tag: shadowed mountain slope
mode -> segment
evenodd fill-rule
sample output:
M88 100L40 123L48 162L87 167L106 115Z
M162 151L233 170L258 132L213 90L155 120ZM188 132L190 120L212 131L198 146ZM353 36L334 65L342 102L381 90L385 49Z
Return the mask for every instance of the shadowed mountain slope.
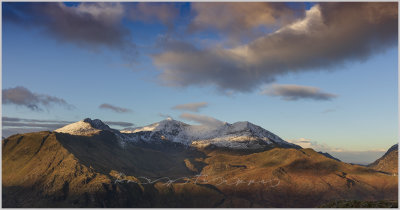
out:
M371 164L370 163L369 167L379 171L382 171L394 174L398 174L398 144L395 144L380 158Z
M132 176L127 176L113 169L117 169L129 172L139 170L145 174L150 172L140 169L141 165L134 164L140 161L144 161L154 168L149 169L157 175L157 169L164 170L168 174L167 166L173 166L168 162L173 160L174 155L167 157L161 155L156 151L129 151L134 154L129 158L137 156L136 160L128 160L122 161L112 139L106 139L108 134L103 133L90 139L60 137L58 133L42 132L19 135L14 135L2 141L3 150L2 159L3 171L3 207L191 207L202 207L215 204L222 200L222 194L204 186L193 184L187 184L179 186L155 183L147 184L138 184L138 179ZM190 174L190 170L186 168L182 159L182 167L177 166L173 167L173 173ZM91 150L97 150L98 156L91 157L95 152ZM152 161L148 159L152 154L156 160ZM160 162L170 165L160 167ZM110 156L109 152L117 152ZM77 149L78 144L82 151ZM102 155L106 155L102 158L98 158ZM105 159L111 159L107 163ZM117 182L120 178L123 182ZM213 195L212 199L207 197ZM69 147L64 147L67 143ZM88 153L83 155L78 153ZM147 152L147 156L142 155ZM197 199L187 199L192 197Z

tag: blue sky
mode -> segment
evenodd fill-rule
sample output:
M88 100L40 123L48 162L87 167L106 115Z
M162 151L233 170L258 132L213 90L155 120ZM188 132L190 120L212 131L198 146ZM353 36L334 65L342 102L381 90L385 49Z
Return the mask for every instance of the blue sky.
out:
M308 13L316 4L285 5L288 9L280 10L274 5L265 6L276 16L271 20L254 14L250 22L224 22L224 15L232 15L236 7L226 7L220 19L214 20L219 23L208 22L203 5L182 4L152 4L152 7L122 4L123 12L112 25L104 24L105 29L116 30L120 27L130 31L123 38L134 44L136 53L128 54L125 41L122 47L109 44L108 40L99 38L94 44L72 32L67 34L50 23L34 18L48 13L38 14L20 7L30 8L30 3L10 9L13 3L5 3L3 7L3 62L2 66L3 98L2 116L27 119L77 121L87 117L113 121L134 123L133 127L149 124L164 119L166 115L193 124L197 122L180 118L181 113L189 111L171 109L176 105L201 102L206 102L207 106L192 114L206 116L231 123L238 121L248 121L261 126L287 140L311 144L316 149L324 149L340 157L340 152L366 151L368 160L373 160L398 141L397 80L398 53L397 38L397 25L385 24L395 30L375 25L361 18L354 21L361 33L347 32L354 34L356 42L344 32L346 25L340 24L306 29L316 33L324 33L325 28L337 32L339 37L343 36L343 48L341 39L325 42L313 42L303 50L306 56L295 54L297 49L305 46L300 45L295 49L286 46L290 53L280 54L280 45L275 45L270 54L262 55L271 48L258 49L262 39L280 29L289 37L295 37L288 28L297 22L309 19L316 21L319 13ZM34 110L21 103L4 99L4 90L9 90L21 85L32 93L57 97L75 108L68 108L57 102L49 105L38 105L41 110ZM243 45L254 51L255 57L260 56L248 69L239 68L243 63L230 55L230 49L238 49ZM99 109L101 103L128 109L133 111L119 113L109 109ZM20 14L27 15L28 19L14 21L6 10L16 11ZM281 88L288 84L298 87L295 91ZM165 16L153 14L164 7ZM117 5L102 5L103 12ZM135 12L150 15L130 18ZM206 68L222 69L219 75ZM384 20L392 21L383 14L374 14L376 18L382 15ZM86 12L94 16L93 4ZM194 67L190 66L191 59L200 63ZM250 14L238 14L237 21ZM364 7L356 4L357 11L362 12ZM278 52L273 61L267 56ZM252 54L245 54L247 60L253 60ZM283 56L287 56L287 60L275 62ZM349 6L342 2L338 9ZM317 88L321 93L312 92L311 88ZM45 9L44 5L35 5L40 9ZM92 18L92 22L105 20ZM68 12L63 6L57 6ZM330 14L321 14L326 18ZM262 94L263 90L268 90L266 94ZM82 14L72 12L67 14Z

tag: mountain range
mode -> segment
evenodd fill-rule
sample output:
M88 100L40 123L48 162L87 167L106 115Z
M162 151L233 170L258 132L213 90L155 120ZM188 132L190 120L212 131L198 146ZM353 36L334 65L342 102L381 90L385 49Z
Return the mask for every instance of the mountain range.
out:
M111 128L98 119L92 120L87 118L82 121L76 122L56 130L56 132L72 134L73 135L89 135L97 133L102 130L112 131L123 143L128 142L158 142L160 139L182 144L187 146L200 147L214 146L218 147L236 149L257 149L270 148L275 146L291 148L302 148L297 145L285 141L276 135L260 127L249 122L238 122L231 124L225 123L218 126L190 125L170 118L150 125L129 130L125 130L119 131Z
M100 120L92 120L87 118L51 132L47 131L14 135L2 140L2 171L3 207L316 207L328 202L347 199L358 200L397 200L397 174L385 170L393 163L384 158L384 168L367 167L340 162L328 154L323 154L286 142L276 135L250 122L225 123L214 127L198 125L190 125L170 119L139 128L119 131L111 128Z

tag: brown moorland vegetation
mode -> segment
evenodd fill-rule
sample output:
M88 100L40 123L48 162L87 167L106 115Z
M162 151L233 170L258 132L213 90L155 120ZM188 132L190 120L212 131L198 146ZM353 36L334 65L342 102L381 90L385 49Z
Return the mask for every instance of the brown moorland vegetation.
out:
M310 149L276 148L254 152L243 152L224 150L213 148L196 149L165 141L155 145L126 143L122 144L111 132L103 131L91 136L75 136L53 132L39 132L12 136L2 141L3 207L316 207L335 200L358 200L362 201L397 200L397 176L377 171L372 168L344 163L327 157Z

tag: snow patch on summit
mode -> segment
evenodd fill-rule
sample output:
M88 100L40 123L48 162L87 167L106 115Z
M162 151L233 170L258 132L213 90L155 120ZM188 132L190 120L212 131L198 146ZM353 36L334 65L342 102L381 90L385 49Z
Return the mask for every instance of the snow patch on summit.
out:
M79 135L88 136L99 133L100 131L105 130L112 132L120 141L121 145L125 145L125 143L142 141L146 142L169 141L183 144L187 146L200 147L205 147L211 145L236 149L255 149L278 145L284 147L292 147L297 148L300 146L286 142L276 135L266 130L259 126L253 124L246 121L242 122L237 122L232 124L226 123L215 126L199 125L191 125L171 119L167 119L150 125L129 130L125 130L119 131L111 128L98 119L92 120L87 118L83 120L76 122L55 130L55 132L66 133L73 135Z
M194 125L189 125L172 119L168 119L163 121L132 130L124 130L120 132L126 135L124 139L134 141L142 140L145 141L154 141L158 139L167 140L197 147L204 147L210 145L214 145L219 147L240 148L252 148L263 147L266 145L277 144L284 146L291 147L296 145L286 142L274 134L258 126L248 122L237 122L233 124L225 123L218 126Z
M54 130L55 132L71 134L72 135L78 135L89 136L97 133L101 131L102 130L111 130L109 126L103 123L101 120L97 119L91 120L90 118L86 118L86 119L70 124L58 129Z
M160 121L161 122L151 124L147 126L135 128L130 130L121 130L121 133L135 133L145 131L160 131L162 130L166 132L172 132L177 129L178 129L182 126L189 126L189 125L179 121L174 120L171 118L167 118L166 120Z

